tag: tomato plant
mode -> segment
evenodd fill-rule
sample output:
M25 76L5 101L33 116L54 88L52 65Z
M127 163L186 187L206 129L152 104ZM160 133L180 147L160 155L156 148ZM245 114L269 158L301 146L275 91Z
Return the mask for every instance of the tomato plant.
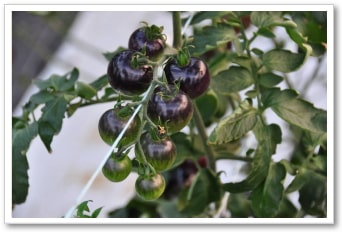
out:
M138 174L135 184L136 195L126 205L111 212L108 217L219 217L269 218L284 217L327 217L327 172L328 168L327 111L314 105L305 95L308 87L315 78L323 58L327 55L327 17L325 12L264 12L260 11L244 12L171 12L174 21L172 45L162 33L163 26L149 25L138 28L127 36L128 47L107 53L108 67L107 73L90 83L78 82L79 72L77 68L64 75L53 75L50 79L34 81L39 89L23 107L23 114L19 117L13 117L13 169L12 196L14 205L25 201L29 186L27 157L23 156L34 137L39 136L50 152L53 137L61 130L64 116L71 117L75 111L82 107L111 101L114 105L99 118L99 133L104 142L115 147L123 157L109 156L102 168L103 173L110 181L123 181L132 171ZM297 86L295 78L309 59L317 62L313 77L308 76L303 89ZM238 182L232 178L225 182L224 174L231 171L242 176ZM286 156L278 159L279 148L288 144L289 140L294 141L286 150ZM283 32L287 40L295 49L290 49L279 35L279 31ZM32 119L33 112L40 107L42 113L39 119ZM222 170L218 167L222 160L233 170ZM266 48L254 42L261 38L270 45ZM182 27L191 27L192 35L182 34ZM291 198L292 193L298 193L298 203ZM127 155L128 151L134 147L132 160ZM276 116L277 120L270 119L269 112ZM237 160L244 166L236 165ZM87 205L81 204L82 211Z

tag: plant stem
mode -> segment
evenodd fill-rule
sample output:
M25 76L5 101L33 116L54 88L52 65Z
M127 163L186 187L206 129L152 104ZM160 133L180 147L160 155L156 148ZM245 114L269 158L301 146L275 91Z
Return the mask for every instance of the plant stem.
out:
M204 124L203 120L197 107L195 103L194 104L194 111L193 115L195 123L199 133L201 139L204 145L205 151L206 151L206 155L209 165L209 166L212 170L216 172L215 157L215 153L211 146L207 143L208 137L206 132L206 128Z
M181 27L182 29L180 13L179 11L174 11L172 12L173 24L173 37L174 35L173 46L174 48L179 49L182 47L182 40Z

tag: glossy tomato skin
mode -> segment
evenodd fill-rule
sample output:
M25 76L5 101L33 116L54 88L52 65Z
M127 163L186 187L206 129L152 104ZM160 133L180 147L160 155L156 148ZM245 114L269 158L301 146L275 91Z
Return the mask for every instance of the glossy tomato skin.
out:
M102 172L105 177L109 180L113 182L118 182L122 181L127 178L130 173L132 170L132 163L129 157L127 155L121 158L116 158L112 156L108 159L102 169Z
M155 176L149 177L139 176L136 181L135 184L135 188L137 193L142 199L147 200L155 200L159 198L163 193L165 189L166 183L164 177L160 174L157 173Z
M138 51L142 52L143 49L145 49L146 55L150 58L157 58L163 53L165 46L165 42L160 38L149 39L145 31L144 27L140 28L139 28L132 33L129 39L128 45L129 49Z
M120 109L109 109L102 114L99 120L98 127L99 133L103 141L109 145L112 145L115 140L123 129L127 123L131 115L124 117L120 117L118 111ZM138 133L141 125L141 120L137 115L130 124L124 135L120 141L118 147L122 147L131 144L138 137Z
M192 118L193 112L193 105L191 100L183 91L179 90L178 91L174 85L168 85L169 89L163 86L156 87L148 103L147 110L147 115L154 123L158 125L161 123L167 127L169 133L174 133L180 130L186 126Z
M113 89L125 95L129 95L130 96L135 95L139 95L146 91L150 85L153 78L153 71L151 67L147 65L142 65L138 67L133 67L132 62L132 58L135 52L130 50L125 50L120 52L113 57L109 63L107 71L108 76L108 80Z
M165 75L168 81L168 83L173 84L179 82L180 84L180 89L184 91L187 94L193 99L198 97L204 93L208 89L210 82L210 74L207 65L201 58L190 57L188 65L182 67L178 65L175 59L170 59L167 63L164 68Z
M154 167L156 171L164 171L170 168L173 164L176 158L177 153L175 144L174 144L170 138L162 138L158 140L154 140L150 134L146 132L141 135L140 140L141 146L147 161Z

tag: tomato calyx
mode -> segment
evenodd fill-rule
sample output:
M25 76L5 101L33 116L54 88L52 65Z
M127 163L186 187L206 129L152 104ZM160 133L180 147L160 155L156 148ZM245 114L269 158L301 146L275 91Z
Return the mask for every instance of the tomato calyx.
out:
M175 58L176 62L179 67L187 67L185 66L189 65L190 60L191 56L190 52L189 51L188 47L183 47L185 48L180 49L177 54Z
M162 26L159 27L153 24L154 25L149 26L147 22L141 22L145 25L142 28L143 31L145 32L147 40L151 40L149 41L160 39L164 41L165 43L166 39L166 35L162 33L164 29L164 27Z

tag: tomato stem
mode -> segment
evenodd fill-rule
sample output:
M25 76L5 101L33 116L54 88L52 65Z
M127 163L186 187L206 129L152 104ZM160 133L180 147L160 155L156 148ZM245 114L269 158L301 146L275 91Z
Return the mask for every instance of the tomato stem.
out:
M215 153L211 146L207 143L208 137L206 132L206 128L204 124L203 120L199 111L196 104L194 103L193 102L194 110L193 114L194 120L194 121L198 130L200 137L204 145L205 151L206 149L206 155L209 165L210 169L211 169L216 172L215 155Z
M172 12L173 24L173 37L174 35L173 46L174 48L179 49L182 47L182 39L181 28L182 28L180 12L178 11L174 11Z

